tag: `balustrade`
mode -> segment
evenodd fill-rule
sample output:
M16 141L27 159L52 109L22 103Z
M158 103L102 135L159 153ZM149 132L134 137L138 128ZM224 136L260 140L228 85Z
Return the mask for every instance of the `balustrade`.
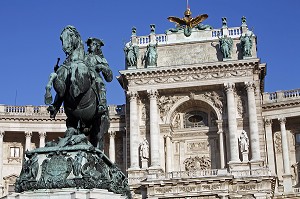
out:
M296 99L300 99L300 89L294 89L292 90L279 91L268 93L263 93L263 101L265 104L270 103L274 103L279 102L292 100Z

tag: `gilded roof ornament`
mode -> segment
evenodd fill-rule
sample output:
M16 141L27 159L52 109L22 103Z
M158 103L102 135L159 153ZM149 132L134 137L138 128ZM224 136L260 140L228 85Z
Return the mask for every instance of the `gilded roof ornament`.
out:
M207 14L203 14L198 16L194 18L191 17L192 13L189 7L187 7L187 9L184 13L184 17L182 18L180 18L172 16L168 17L168 19L171 23L172 22L176 23L177 26L180 26L184 28L184 33L187 37L191 35L191 29L196 27L197 26L203 21L208 18L208 16Z

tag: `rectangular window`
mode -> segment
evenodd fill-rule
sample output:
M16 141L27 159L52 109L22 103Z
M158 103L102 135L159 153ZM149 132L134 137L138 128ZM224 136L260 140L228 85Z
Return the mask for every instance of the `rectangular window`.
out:
M10 147L10 157L20 157L20 148L18 147Z

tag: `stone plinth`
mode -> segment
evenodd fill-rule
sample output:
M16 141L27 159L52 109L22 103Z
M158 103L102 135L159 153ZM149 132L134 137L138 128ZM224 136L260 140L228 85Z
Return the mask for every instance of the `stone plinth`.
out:
M67 188L63 189L43 189L32 191L28 191L21 193L14 193L10 195L4 197L1 199L108 199L106 198L113 199L124 199L127 197L125 196L121 196L121 194L117 194L101 189L78 189Z
M50 146L36 149L26 153L27 158L23 163L23 167L19 177L17 179L15 185L15 191L20 193L24 192L28 194L33 193L32 191L49 189L52 194L52 189L57 189L70 188L73 192L77 189L84 189L88 190L95 189L104 189L117 194L130 195L127 179L120 169L105 156L102 151L93 147L89 142L85 143L82 142L76 145L59 146ZM66 193L69 198L73 198L70 193ZM30 195L30 197L24 196L24 198L32 198ZM79 136L75 137L78 141ZM72 138L68 138L69 141Z

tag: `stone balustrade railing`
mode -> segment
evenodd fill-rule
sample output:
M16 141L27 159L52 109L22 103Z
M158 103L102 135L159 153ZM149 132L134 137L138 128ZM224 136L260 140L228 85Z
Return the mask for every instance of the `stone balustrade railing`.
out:
M49 112L47 111L47 107L49 106L34 106L30 105L22 106L2 105L0 105L0 114L11 115L49 115ZM109 105L109 114L112 115L124 115L125 113L125 105ZM64 109L65 108L61 107L57 115L59 116L63 116L64 114Z
M200 36L194 39L201 41L200 40L206 39L204 40L213 40L218 39L218 36L222 36L223 34L223 29L214 29L210 30L206 30L202 32L203 34L204 35ZM156 34L155 36L157 44L170 44L178 42L172 35L168 34ZM238 38L242 35L242 31L241 27L235 27L231 28L226 28L226 31L228 31L228 36L232 38ZM148 36L137 36L137 45L141 47L146 46L150 43L150 35L146 35ZM194 30L197 32L201 35L201 32L198 30Z
M294 100L300 100L300 89L293 89L295 90L278 91L270 93L267 92L263 93L263 104L275 103L280 102Z

